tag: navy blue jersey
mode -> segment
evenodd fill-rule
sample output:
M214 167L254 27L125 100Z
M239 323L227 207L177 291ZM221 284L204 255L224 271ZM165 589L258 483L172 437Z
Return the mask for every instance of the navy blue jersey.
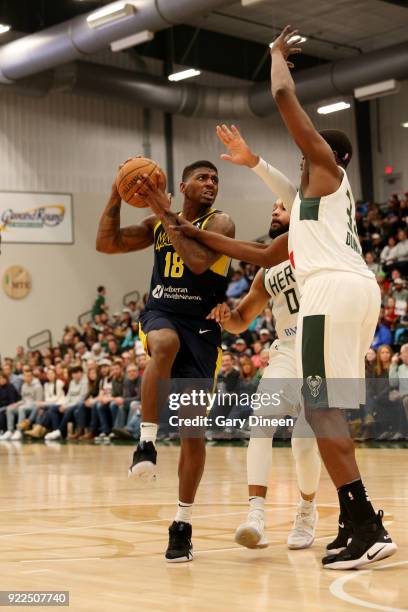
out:
M162 224L158 222L154 228L154 250L155 256L149 295L146 308L150 310L159 310L174 314L205 318L214 306L224 301L227 284L227 276L231 261L229 257L222 255L217 260L207 271L198 275L193 273L183 261L174 248ZM206 214L195 220L193 224L202 229L212 217L220 211L211 208Z

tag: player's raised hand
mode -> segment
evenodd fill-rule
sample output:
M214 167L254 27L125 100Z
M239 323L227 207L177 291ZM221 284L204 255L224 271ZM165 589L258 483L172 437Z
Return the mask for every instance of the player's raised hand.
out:
M218 125L216 131L219 139L225 146L230 154L222 154L220 158L233 164L246 166L251 168L256 166L259 162L259 157L254 154L234 124L229 129L227 125L223 124L222 126Z
M231 310L225 302L214 307L206 318L207 319L214 320L222 325L226 322L231 318Z
M293 68L294 64L292 62L288 61L288 57L291 55L297 54L302 52L302 49L296 45L300 44L301 37L298 30L292 29L292 25L287 25L283 30L280 35L276 38L271 47L271 55L275 52L281 52L284 58L287 62L288 68Z

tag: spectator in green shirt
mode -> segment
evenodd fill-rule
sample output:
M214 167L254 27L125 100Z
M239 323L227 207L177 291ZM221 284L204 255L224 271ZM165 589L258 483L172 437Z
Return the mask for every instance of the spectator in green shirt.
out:
M103 286L98 286L97 291L97 296L94 303L92 307L92 318L105 312L106 308L106 288Z

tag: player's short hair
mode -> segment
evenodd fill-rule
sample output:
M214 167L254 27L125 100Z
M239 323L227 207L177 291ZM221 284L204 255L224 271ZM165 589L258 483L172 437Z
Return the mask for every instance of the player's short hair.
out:
M329 145L332 150L337 153L338 160L340 164L346 168L350 162L353 152L353 150L351 142L347 135L343 132L338 130L323 130L319 132L323 138Z
M186 182L189 177L192 173L192 172L198 168L208 168L215 171L218 175L218 170L216 166L211 162L207 160L199 160L185 167L183 171L182 178L182 182Z
M98 286L97 289L97 293L101 293L105 288L104 286Z

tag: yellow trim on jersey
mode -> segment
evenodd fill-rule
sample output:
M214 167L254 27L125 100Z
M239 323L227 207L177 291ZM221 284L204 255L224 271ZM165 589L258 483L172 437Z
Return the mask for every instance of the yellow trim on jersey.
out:
M217 356L216 365L214 373L214 380L213 387L211 393L214 395L216 391L218 374L221 368L223 351L221 347L217 347ZM206 411L207 417L210 412L211 409L208 405Z
M155 233L158 228L162 223L163 222L159 221L155 224L153 232L155 235Z
M217 259L214 263L209 269L213 272L221 276L226 277L230 266L231 258L223 254L219 259ZM205 227L210 218L218 211L212 210L202 224L201 229L205 229Z
M142 325L139 321L139 336L143 346L145 353L149 356L147 337L147 335L143 332L142 327Z

